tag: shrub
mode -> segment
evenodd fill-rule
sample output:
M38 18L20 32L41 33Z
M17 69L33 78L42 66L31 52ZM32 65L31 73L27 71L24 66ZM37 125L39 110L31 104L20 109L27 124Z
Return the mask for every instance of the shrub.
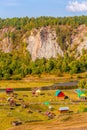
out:
M21 80L22 78L22 76L20 75L16 75L11 78L14 80Z
M86 81L83 79L78 82L78 87L83 88L87 87L86 86Z
M87 107L83 104L85 103L81 103L79 107L79 111L82 112L87 112Z
M82 78L81 75L77 75L77 78Z

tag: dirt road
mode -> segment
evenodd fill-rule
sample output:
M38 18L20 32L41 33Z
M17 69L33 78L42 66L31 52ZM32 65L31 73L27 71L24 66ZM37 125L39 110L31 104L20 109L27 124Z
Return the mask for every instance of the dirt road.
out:
M87 111L86 113L76 114L70 115L70 117L66 117L66 116L58 118L55 119L47 122L43 122L39 123L41 122L35 123L29 123L22 125L18 126L8 129L9 130L87 130ZM66 120L67 119L69 120Z

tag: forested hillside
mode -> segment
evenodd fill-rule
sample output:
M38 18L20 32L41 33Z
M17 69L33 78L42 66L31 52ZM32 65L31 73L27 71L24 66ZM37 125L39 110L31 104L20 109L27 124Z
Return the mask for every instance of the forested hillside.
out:
M21 79L27 75L28 74L37 74L39 75L43 73L47 73L60 74L64 72L72 74L77 73L83 72L87 70L87 20L87 16L82 16L76 17L78 16L74 17L68 17L60 18L48 17L30 18L26 17L22 18L12 18L0 19L0 79Z

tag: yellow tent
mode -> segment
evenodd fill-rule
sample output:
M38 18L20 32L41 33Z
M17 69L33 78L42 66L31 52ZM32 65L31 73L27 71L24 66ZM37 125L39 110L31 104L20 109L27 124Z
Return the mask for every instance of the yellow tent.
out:
M80 97L86 97L86 95L85 94L81 94Z

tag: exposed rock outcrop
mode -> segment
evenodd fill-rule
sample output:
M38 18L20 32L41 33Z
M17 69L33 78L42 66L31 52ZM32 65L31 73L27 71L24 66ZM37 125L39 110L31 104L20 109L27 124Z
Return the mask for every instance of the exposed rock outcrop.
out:
M73 51L77 50L76 51L76 56L83 54L82 53L83 48L84 49L87 50L87 27L85 25L81 25L76 29L75 33L76 33L73 37L72 35L72 40L71 49L72 49L74 45L74 50Z
M66 43L64 43L64 45L67 44L67 46L66 50L63 51L60 46L60 43L57 43L57 38L55 26L54 29L52 26L52 28L48 26L49 27L43 27L38 29L34 29L31 31L31 35L28 31L24 34L25 33L21 33L21 31L11 27L2 29L0 29L0 50L6 53L10 52L14 49L15 50L14 52L19 49L23 51L23 44L21 43L28 43L26 44L27 46L26 48L30 53L33 61L37 59L37 58L41 58L40 59L44 57L44 58L48 59L52 57L56 58L58 54L59 55L63 56L65 52L69 52L69 54L71 54L77 57L81 55L82 53L82 49L86 49L87 51L87 26L85 25L80 25L78 28L71 30L75 33L72 33L71 37L71 41L70 45ZM12 34L16 34L14 35L12 37Z
M12 51L12 48L11 39L7 37L5 38L4 38L0 44L0 47L3 52L8 53Z
M58 54L63 56L63 52L60 47L58 43L56 41L56 33L53 29L52 31L48 26L48 28L44 27L42 28L38 31L39 30L34 30L33 34L32 32L31 34L27 41L28 43L28 44L27 48L30 53L33 60L35 60L37 58L42 58L44 57L48 59L52 57L56 57ZM36 31L36 35L35 33Z
M9 30L9 28L3 28L5 29L1 29L0 32L0 50L6 53L8 53L12 51L12 42L10 37L8 35L7 37ZM14 30L13 28L10 29L12 33ZM5 35L6 35L6 36L5 37Z

